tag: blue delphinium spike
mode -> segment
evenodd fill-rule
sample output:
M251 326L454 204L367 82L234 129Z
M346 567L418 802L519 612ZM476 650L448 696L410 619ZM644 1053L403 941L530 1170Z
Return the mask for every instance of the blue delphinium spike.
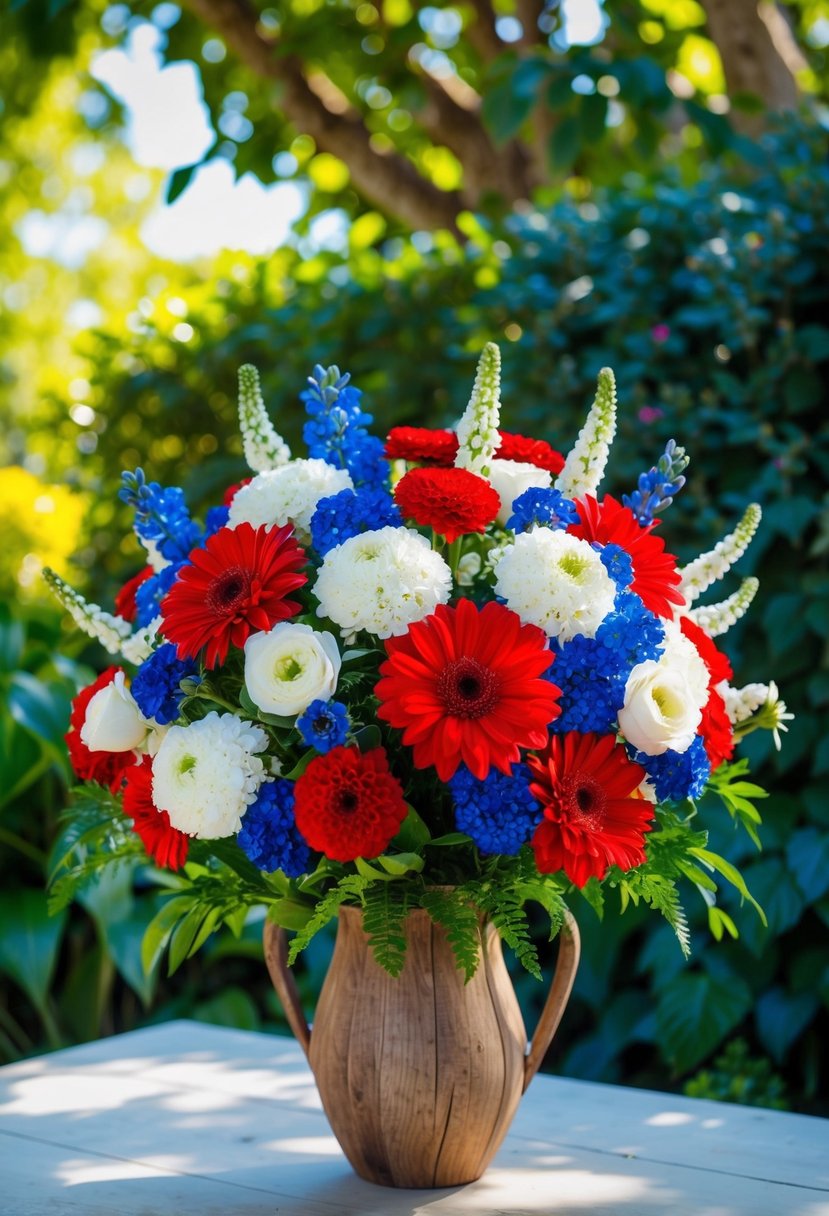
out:
M655 466L639 476L637 489L630 495L623 495L623 504L631 509L641 525L645 526L653 522L654 518L668 507L676 493L682 488L686 480L683 474L689 463L690 459L683 448L676 445L672 438L667 444L664 452Z
M119 498L135 509L135 532L152 556L160 554L161 565L186 559L190 551L202 541L201 529L191 520L182 489L178 487L163 488L156 482L147 482L142 468L137 468L134 473L126 471L122 474L122 486L119 492Z
M382 440L368 433L367 427L374 419L360 407L361 391L350 384L350 374L341 372L335 364L326 369L317 364L308 380L308 386L300 395L309 417L303 429L303 437L308 447L310 457L322 459L336 467L348 470L356 487L382 488L388 485L388 464L384 456Z

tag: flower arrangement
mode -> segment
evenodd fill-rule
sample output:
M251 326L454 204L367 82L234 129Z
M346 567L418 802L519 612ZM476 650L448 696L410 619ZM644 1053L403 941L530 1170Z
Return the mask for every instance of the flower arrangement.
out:
M568 897L578 890L599 910L607 889L617 889L622 906L643 900L667 917L687 954L688 931L676 884L688 878L703 894L715 937L738 930L715 896L721 878L754 903L737 869L709 849L695 801L710 790L757 844L759 788L745 780L746 762L732 760L736 743L753 729L785 730L789 715L773 684L734 688L730 662L715 642L746 610L758 587L751 577L719 604L694 606L742 555L761 519L756 505L716 547L680 570L659 532L660 519L683 484L688 457L674 442L622 500L598 492L616 426L614 374L604 368L585 424L566 459L545 442L500 431L500 355L491 343L483 351L469 402L454 432L397 426L384 442L370 433L360 393L337 368L316 367L304 392L306 457L294 458L268 418L254 367L239 372L239 416L245 456L253 474L196 524L179 489L148 482L140 469L124 475L121 498L131 506L148 563L119 593L113 614L85 600L50 570L46 579L79 626L127 664L107 670L74 701L66 745L81 786L56 861L52 903L61 905L102 866L146 853L171 896L146 934L145 962L170 943L171 968L193 953L224 922L238 932L250 907L265 905L269 919L294 931L292 959L343 903L359 904L376 960L394 975L404 964L403 917L418 906L443 926L466 976L477 966L477 917L487 915L530 972L539 972L523 904L538 900L558 930Z

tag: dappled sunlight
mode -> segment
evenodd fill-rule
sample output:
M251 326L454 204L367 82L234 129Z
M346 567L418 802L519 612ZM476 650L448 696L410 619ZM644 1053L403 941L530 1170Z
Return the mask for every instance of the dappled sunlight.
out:
M544 1213L579 1210L592 1213L599 1203L640 1212L647 1199L652 1203L658 1198L664 1205L663 1211L669 1211L672 1195L659 1188L655 1190L651 1182L644 1176L627 1176L617 1173L598 1173L591 1169L556 1169L554 1177L537 1169L512 1169L506 1170L490 1169L479 1182L454 1196L454 1206L459 1213L475 1213L487 1208L509 1212Z
M646 1125L660 1127L669 1127L680 1126L690 1124L696 1121L690 1113L673 1111L665 1111L653 1116L645 1121Z
M156 1157L152 1165L126 1160L77 1157L65 1160L55 1171L55 1177L66 1186L71 1187L99 1182L122 1181L144 1179L150 1176L165 1176L172 1172L186 1172L190 1167L190 1161L179 1153Z
M263 1143L262 1148L268 1151L293 1155L324 1156L342 1157L342 1151L335 1137L332 1135L326 1136L304 1137L274 1140L269 1142Z

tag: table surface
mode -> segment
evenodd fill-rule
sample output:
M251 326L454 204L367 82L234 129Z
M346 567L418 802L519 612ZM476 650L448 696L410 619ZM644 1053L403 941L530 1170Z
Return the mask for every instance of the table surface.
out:
M84 1213L93 1216L465 1216L638 1216L655 1213L683 1216L829 1216L829 1120L539 1075L525 1096L508 1137L488 1172L476 1184L441 1190L390 1190L363 1182L352 1173L327 1125L305 1057L292 1040L180 1020L0 1068L0 1213L4 1216L55 1216Z

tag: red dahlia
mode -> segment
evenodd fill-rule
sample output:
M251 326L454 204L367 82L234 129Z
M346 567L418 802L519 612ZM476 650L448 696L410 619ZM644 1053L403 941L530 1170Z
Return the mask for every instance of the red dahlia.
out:
M83 780L91 780L108 787L115 793L120 789L126 769L135 763L135 753L131 751L115 753L103 751L92 751L81 741L80 732L85 720L88 705L97 692L106 687L123 668L110 667L101 674L96 681L81 691L73 701L70 716L70 729L65 737L71 764L76 775Z
M395 499L403 515L420 525L430 527L451 543L460 536L472 532L482 533L496 517L501 504L499 495L485 479L467 470L458 468L420 468L409 470L395 487Z
M629 759L623 745L612 735L568 733L551 735L545 749L527 760L531 775L530 791L542 806L544 816L531 841L540 873L553 873L563 868L570 880L581 889L592 876L602 880L610 864L626 870L645 862L644 835L652 827L653 805L635 792L646 776L644 768Z
M455 607L440 605L431 616L410 626L408 634L385 641L388 657L380 667L381 678L374 690L381 702L377 717L403 730L403 742L413 747L413 760L418 769L433 765L442 781L450 779L462 762L478 778L484 780L493 766L508 775L522 748L540 748L546 743L548 725L561 711L556 703L561 691L542 675L554 661L542 629L530 624L522 625L516 613L492 601L481 609L465 598Z
M608 494L600 503L590 494L575 502L581 523L571 525L566 531L578 538L602 544L616 544L628 553L632 561L633 577L630 589L638 594L646 608L662 617L673 617L672 604L684 606L684 598L677 589L681 579L674 556L664 552L664 540L651 534L654 523L643 527L629 509Z
M500 431L501 443L495 454L497 458L532 464L555 475L561 472L564 466L565 460L561 454L544 441Z
M116 613L129 622L133 622L137 613L136 593L141 584L154 575L153 566L147 565L123 585L115 599L115 605Z
M240 649L252 632L268 630L276 623L289 618L300 611L301 605L287 596L307 582L306 574L300 572L307 558L294 538L292 526L254 528L246 521L235 528L222 528L206 541L203 548L194 549L161 605L164 637L177 645L178 659L195 658L204 647L204 663L209 669L225 661L231 643Z
M152 796L152 763L150 757L144 756L139 764L133 764L128 771L123 796L123 806L125 815L132 820L136 834L140 837L148 854L161 866L174 870L180 869L186 861L190 839L186 834L171 826L168 813L155 807Z
M452 467L458 448L458 438L452 431L406 426L392 428L386 440L385 454L388 459L399 459L442 467Z
M297 828L310 846L332 860L344 862L360 857L373 858L381 854L399 830L408 812L400 782L390 773L385 751L379 747L362 754L354 745L338 747L313 759L296 783L294 813Z
M732 678L733 671L728 657L716 647L713 641L703 629L688 617L682 617L679 622L682 633L693 643L709 672L709 698L702 712L702 718L696 733L702 737L712 771L734 754L734 737L733 726L729 718L723 697L717 690L717 685Z

